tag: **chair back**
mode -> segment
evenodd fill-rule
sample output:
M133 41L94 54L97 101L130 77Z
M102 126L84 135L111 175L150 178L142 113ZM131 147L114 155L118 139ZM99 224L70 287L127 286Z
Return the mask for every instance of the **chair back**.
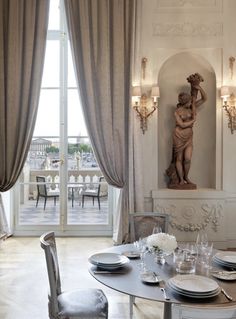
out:
M46 178L43 176L36 176L36 182L39 183L46 183L44 184L37 184L37 186L38 194L45 197L47 196Z
M56 245L55 236L54 232L47 232L40 237L40 242L41 246L45 253L47 269L48 276L49 282L50 293L49 296L49 304L50 304L49 308L53 315L57 314L59 310L58 309L58 305L57 296L61 294L61 285L59 269L59 268Z
M143 212L141 213L131 213L130 216L130 241L133 242L139 239L139 238L143 238L148 236L152 234L153 229L157 224L161 227L162 231L163 232L167 233L168 231L168 227L169 217L167 214L152 212Z
M175 304L172 304L171 309L171 318L174 319L201 319L205 318L212 319L236 319L236 305L225 305L221 307L217 306L218 307L209 307L205 306L199 307Z
M101 183L104 178L103 176L100 176L98 180L98 184L99 182L97 189L97 195L100 196L101 188Z

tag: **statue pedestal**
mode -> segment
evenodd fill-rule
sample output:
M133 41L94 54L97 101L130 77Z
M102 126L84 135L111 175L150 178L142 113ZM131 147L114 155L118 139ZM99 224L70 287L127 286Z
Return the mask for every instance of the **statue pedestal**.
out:
M153 211L168 214L169 216L169 223L168 232L176 236L178 242L195 242L199 231L204 229L208 234L209 240L214 242L214 248L226 248L227 242L226 233L226 219L225 221L227 198L226 193L223 191L212 189L199 189L195 190L185 189L160 189L152 191ZM188 186L192 184L184 184Z
M197 189L197 185L193 183L188 183L190 184L184 183L186 184L169 184L168 187L169 189L182 190L193 190Z

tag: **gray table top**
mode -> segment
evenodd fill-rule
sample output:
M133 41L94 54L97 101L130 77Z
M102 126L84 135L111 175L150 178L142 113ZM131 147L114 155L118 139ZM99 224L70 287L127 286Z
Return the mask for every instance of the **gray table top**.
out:
M92 276L101 283L110 288L128 295L142 298L156 301L173 303L207 305L220 305L232 304L236 302L230 302L221 292L217 297L202 299L196 299L183 297L175 293L170 289L166 288L166 289L171 300L167 301L163 298L163 293L161 292L159 284L147 284L141 281L140 276L140 266L139 268L140 259L130 259L130 262L121 268L121 273L109 274L97 274L93 272L98 268L93 265L89 265L89 271ZM154 261L154 256L150 253L146 253L146 262L149 270L157 272L165 283L170 278L177 274L173 263L173 256L171 255L166 258L166 262L164 265L158 264ZM236 300L236 281L225 281L214 278L208 274L209 278L213 279L223 288ZM101 252L107 252L122 253L128 251L134 250L133 244L129 244L125 245L115 246ZM196 274L204 275L198 268ZM215 264L214 267L221 268Z

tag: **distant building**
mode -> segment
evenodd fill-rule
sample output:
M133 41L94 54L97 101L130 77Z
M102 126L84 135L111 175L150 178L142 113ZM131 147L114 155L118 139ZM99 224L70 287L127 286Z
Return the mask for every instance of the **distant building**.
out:
M52 141L41 138L36 138L38 139L34 139L31 143L30 150L28 151L33 152L35 152L37 154L45 154L47 148L52 146Z

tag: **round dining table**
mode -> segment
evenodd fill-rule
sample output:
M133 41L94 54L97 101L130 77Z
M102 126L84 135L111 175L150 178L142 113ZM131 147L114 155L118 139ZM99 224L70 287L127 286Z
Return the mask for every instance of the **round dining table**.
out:
M136 297L165 303L164 304L164 308L163 319L171 319L171 304L173 303L203 306L224 306L228 304L232 305L236 301L236 280L220 280L212 276L211 271L204 269L200 263L196 266L196 275L206 276L216 281L220 287L234 299L231 301L222 293L220 293L215 297L200 299L181 296L182 295L176 293L165 284L172 277L177 275L172 255L167 256L165 264L158 264L155 259L152 253L147 252L145 256L145 261L146 267L150 272L154 273L160 277L160 282L152 283L146 283L141 280L140 275L140 258L130 258L128 262L122 267L112 271L108 271L98 268L96 265L90 264L89 269L90 274L98 281L104 285L112 289L128 295L130 299L130 318L133 318L133 304ZM126 244L124 245L114 246L98 253L116 253L125 255L129 252L135 251L135 248L133 244ZM214 270L222 270L220 266L213 264ZM166 297L161 288L165 288L166 293Z

